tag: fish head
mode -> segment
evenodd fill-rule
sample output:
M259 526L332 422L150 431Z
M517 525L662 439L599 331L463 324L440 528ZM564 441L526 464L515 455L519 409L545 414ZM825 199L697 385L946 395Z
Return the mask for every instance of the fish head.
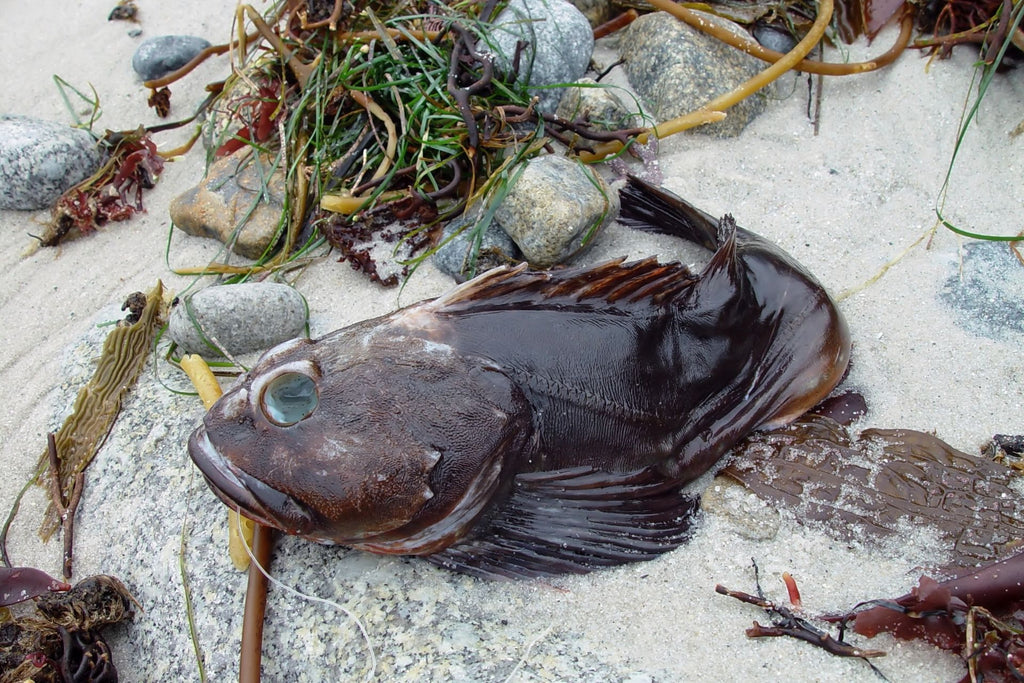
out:
M418 338L381 334L370 323L343 329L319 340L296 339L269 350L244 377L212 406L189 440L189 453L213 490L226 504L262 524L315 540L400 554L429 554L463 536L497 493L511 484L512 467L530 438L531 424L526 400L516 386L496 368L476 359L459 356L450 347Z

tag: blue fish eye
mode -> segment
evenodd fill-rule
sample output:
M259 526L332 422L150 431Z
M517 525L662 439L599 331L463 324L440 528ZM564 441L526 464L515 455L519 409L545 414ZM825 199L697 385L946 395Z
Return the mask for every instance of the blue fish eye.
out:
M297 423L312 414L318 406L318 394L314 380L305 374L294 372L286 372L270 381L264 390L260 400L261 407L267 419L279 426L289 426Z

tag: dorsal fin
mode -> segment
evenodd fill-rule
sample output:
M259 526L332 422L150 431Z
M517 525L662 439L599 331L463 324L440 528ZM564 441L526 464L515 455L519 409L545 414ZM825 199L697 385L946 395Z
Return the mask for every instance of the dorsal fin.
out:
M525 263L514 267L498 267L465 283L435 301L439 311L454 313L470 310L479 310L481 303L491 310L519 305L535 305L543 303L579 304L588 302L623 303L636 303L648 301L656 305L666 303L694 284L696 277L683 265L676 262L661 265L654 257L628 263L621 258L590 267L569 268L551 271L530 271Z

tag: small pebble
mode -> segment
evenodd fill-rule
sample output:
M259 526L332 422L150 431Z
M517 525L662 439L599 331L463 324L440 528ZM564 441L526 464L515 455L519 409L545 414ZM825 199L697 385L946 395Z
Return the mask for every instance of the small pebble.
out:
M616 88L600 85L592 78L583 78L576 82L582 87L566 88L556 111L557 116L570 121L586 120L599 130L613 131L642 125L642 117L636 106L630 107L625 104Z
M791 32L780 26L758 22L752 27L751 32L754 37L763 47L783 53L786 53L793 49L797 43Z
M168 35L151 38L141 43L132 58L132 66L136 73L145 81L160 78L184 66L200 52L210 46L209 42L199 37L183 35Z
M167 332L183 352L199 354L209 358L220 357L221 353L205 340L214 339L232 355L264 350L279 343L302 335L305 329L308 313L304 298L292 287L279 283L252 282L235 285L220 285L208 287L178 302L171 312Z
M100 167L104 157L92 135L84 130L57 123L20 116L0 116L0 209L35 210L51 207L64 191L88 177Z

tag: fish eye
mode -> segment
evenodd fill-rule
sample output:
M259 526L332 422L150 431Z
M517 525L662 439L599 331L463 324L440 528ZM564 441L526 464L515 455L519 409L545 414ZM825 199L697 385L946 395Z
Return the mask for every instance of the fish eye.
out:
M307 375L297 372L285 372L271 380L264 389L260 399L261 408L266 418L276 425L286 427L297 423L312 414L318 406L318 394L314 380Z

